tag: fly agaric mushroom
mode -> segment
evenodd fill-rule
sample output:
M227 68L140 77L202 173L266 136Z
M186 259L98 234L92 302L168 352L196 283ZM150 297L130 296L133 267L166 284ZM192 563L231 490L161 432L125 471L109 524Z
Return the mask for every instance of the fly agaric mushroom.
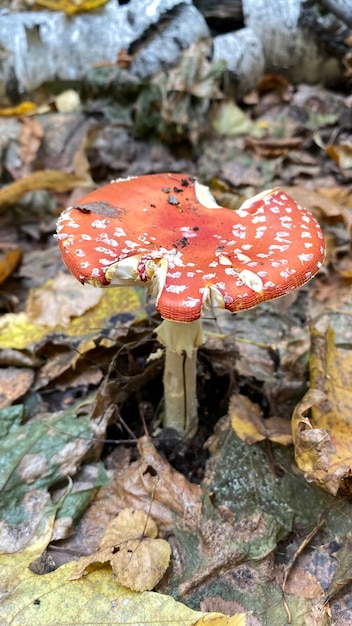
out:
M200 318L203 311L211 307L225 308L233 313L253 307L262 302L282 296L310 280L319 269L324 259L325 249L322 231L312 215L279 189L263 192L247 201L236 211L220 207L215 201L208 189L186 174L156 174L115 181L87 195L76 205L65 210L58 219L57 238L64 262L73 275L81 282L99 287L144 284L156 301L156 307L163 320L157 331L158 338L166 349L164 379L165 427L173 427L181 434L189 436L195 433L198 421L196 393L196 352L203 339Z

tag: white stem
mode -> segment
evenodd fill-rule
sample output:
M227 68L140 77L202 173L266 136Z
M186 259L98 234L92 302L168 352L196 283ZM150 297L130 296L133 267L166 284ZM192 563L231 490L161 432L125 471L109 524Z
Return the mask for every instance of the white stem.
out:
M199 320L186 323L164 320L157 330L158 339L166 348L166 352L164 376L164 401L165 405L163 426L176 429L181 435L189 437L196 433L198 421L196 390L197 347L203 342L201 324Z
M191 358L187 356L186 352L180 355L166 347L164 378L163 376L164 388L164 417L163 424L165 428L174 428L181 434L189 437L194 435L197 429L198 423L198 417L196 391L196 375L197 349L193 351Z

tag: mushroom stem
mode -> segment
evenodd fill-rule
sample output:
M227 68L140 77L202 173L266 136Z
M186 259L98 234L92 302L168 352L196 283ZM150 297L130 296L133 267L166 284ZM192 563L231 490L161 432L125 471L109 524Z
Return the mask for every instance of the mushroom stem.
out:
M175 428L180 434L189 437L194 435L197 429L198 421L198 417L196 391L196 371L197 351L195 349L190 359L185 352L180 355L166 347L165 360L165 366L163 379L164 387L164 415L163 424L164 428Z
M203 341L202 329L200 319L188 323L176 322L169 320L164 320L157 330L158 339L166 348L164 376L164 416L163 425L167 428L174 428L183 436L190 437L194 435L197 429L198 420L196 386L197 364L197 348Z

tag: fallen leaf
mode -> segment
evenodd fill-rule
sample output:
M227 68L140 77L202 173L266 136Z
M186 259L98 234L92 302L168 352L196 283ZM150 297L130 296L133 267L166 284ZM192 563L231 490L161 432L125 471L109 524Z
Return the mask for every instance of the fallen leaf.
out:
M239 622L218 613L207 613L193 610L169 596L152 592L138 593L119 586L111 575L111 570L105 568L94 571L82 580L70 580L77 565L74 561L46 574L37 575L28 567L40 557L50 540L52 528L47 524L39 538L23 551L8 555L0 556L0 584L2 592L0 626L24 626L85 626L89 624L113 625L130 624L138 625L155 624L164 624L168 626L195 626L200 619L207 618L204 624L218 625L214 619L224 619L218 623L222 626L246 626L242 615L238 616Z
M291 425L289 421L279 417L273 417L264 419L261 408L247 397L239 394L236 394L231 397L229 407L229 415L232 427L240 439L246 443L250 444L267 439L283 445L290 445L292 442Z
M335 145L330 145L326 147L326 151L329 156L336 162L341 169L352 169L352 144L333 144Z
M149 511L153 518L163 530L172 529L175 521L175 517L181 519L187 526L188 522L193 526L200 517L202 491L199 486L189 482L185 476L173 468L157 451L150 437L142 437L138 442L138 448L140 455L140 459L131 464L127 469L117 474L116 478L111 485L110 492L115 500L120 506L137 508Z
M49 281L40 288L30 290L26 307L26 313L29 321L38 324L49 327L61 326L65 327L69 326L72 317L78 317L82 315L87 311L98 304L103 295L103 290L95 288L89 285L81 285L72 275L64 273L60 273L57 277Z
M253 150L262 158L276 158L284 155L290 150L299 148L303 142L302 138L296 137L279 138L267 137L259 139L255 137L246 137L246 145Z
M21 116L25 115L32 114L37 110L37 105L32 102L28 101L24 101L18 105L10 107L0 108L0 116L8 117L17 116Z
M116 518L109 523L100 542L100 549L95 553L80 559L75 572L70 580L81 578L88 566L94 563L103 563L110 562L113 572L118 583L135 591L141 591L152 590L162 578L169 564L171 553L171 549L167 541L157 538L158 529L155 523L143 510L123 509Z
M338 560L338 567L333 575L327 592L327 596L326 600L330 599L344 588L347 584L351 582L352 578L352 534L350 533L344 536L339 536L337 539L340 547L334 552L331 554Z
M322 598L324 594L322 587L315 575L298 567L293 567L293 568L285 584L284 592L290 594L294 594L301 597L309 599Z
M22 250L15 248L6 251L6 252L1 253L0 260L0 285L14 272L18 265L20 261L22 256Z
M67 410L57 414L47 415L40 414L37 419L32 419L21 425L23 409L20 405L1 409L0 414L0 422L3 428L0 441L0 508L1 512L0 531L0 552L13 553L25 547L49 520L54 520L59 510L63 511L64 501L53 502L50 492L59 480L64 482L67 489L67 483L73 479L88 452L93 453L99 444L99 439L105 435L107 416L99 420L92 420L89 412L90 408L87 401L87 409L82 403L78 403ZM82 502L77 498L75 505L71 505L71 518L82 512Z
M75 348L81 351L87 351L95 346L95 340L101 337L103 329L109 324L111 317L115 317L115 327L119 324L118 319L119 315L130 320L140 318L144 312L140 291L132 287L126 287L122 289L96 290L101 296L98 304L94 307L87 310L85 314L72 318L70 324L65 330L65 334L69 337L82 337L82 345ZM0 348L9 348L22 350L43 340L47 336L51 337L53 333L58 332L62 335L63 329L60 325L53 329L49 327L30 322L26 313L22 312L17 314L5 314L0 319Z
M92 11L97 8L104 5L109 0L36 0L36 4L54 11L62 11L70 15L81 12Z
M212 124L214 129L218 134L230 137L249 134L258 137L262 136L263 130L255 123L248 116L242 109L233 102L228 100L216 105L213 110Z
M22 126L18 140L19 144L21 161L27 166L35 160L44 135L43 129L39 121L35 117L22 118Z
M0 368L0 406L1 408L9 405L27 392L34 380L34 370L28 368L8 367L6 368Z
M32 173L0 189L0 211L10 205L15 204L24 194L40 189L45 189L58 192L68 191L80 185L85 186L91 185L91 181L82 179L74 174L71 174L63 171L49 170L44 170Z
M292 423L296 462L308 480L313 480L329 492L335 495L342 484L347 487L352 467L352 453L350 443L352 404L352 351L346 347L336 344L334 332L330 327L325 334L313 330L312 337L312 353L310 362L311 380L312 389L307 393L294 412ZM312 416L310 420L304 416L305 412L311 407Z

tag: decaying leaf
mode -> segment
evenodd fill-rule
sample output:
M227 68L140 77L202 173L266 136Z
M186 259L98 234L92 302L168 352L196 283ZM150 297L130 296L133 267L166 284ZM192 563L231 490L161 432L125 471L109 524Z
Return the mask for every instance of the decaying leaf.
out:
M0 422L2 429L0 443L0 552L15 552L24 548L50 519L54 521L55 517L64 507L64 502L53 502L51 495L52 488L60 481L66 486L73 479L88 451L92 454L97 445L97 441L104 436L107 418L92 420L89 411L89 403L86 410L82 403L56 414L41 414L38 419L33 419L24 424L20 423L25 409L20 405L7 407L0 411ZM71 519L81 511L83 502L78 498L72 498L70 510ZM96 488L107 481L98 479ZM93 497L95 489L90 489L90 497Z
M31 173L24 177L0 189L0 210L17 202L24 194L41 189L46 189L58 192L62 192L70 190L78 186L87 186L91 184L91 181L83 179L75 175L63 171L49 170L44 170Z
M352 455L350 441L352 406L352 351L335 343L335 333L330 327L324 335L313 330L312 341L312 353L310 367L312 388L306 395L294 411L292 423L296 462L308 480L313 480L332 494L336 494L341 485L348 486L348 480L351 475L352 465ZM303 416L310 407L313 416L309 419Z
M229 407L229 415L233 429L241 440L250 444L268 439L275 442L284 445L292 444L291 426L289 421L279 417L272 417L264 420L261 408L247 397L239 394L236 394L231 397Z
M104 290L95 289L98 293L99 301L97 305L89 308L86 301L86 313L71 318L70 325L64 330L68 337L82 337L83 344L79 348L80 352L86 352L94 346L94 340L101 335L102 331L112 316L116 317L119 315L135 317L140 317L144 311L138 289L128 288ZM26 313L22 312L17 314L5 314L0 319L0 348L9 348L21 350L42 340L54 332L53 328L29 321ZM73 308L77 311L79 306L75 297L76 304ZM62 334L63 328L58 325L57 330ZM115 320L115 325L119 324Z
M193 610L169 596L153 592L136 593L118 585L107 568L92 572L88 579L70 580L76 566L75 562L68 563L48 574L40 575L33 573L29 567L32 562L40 556L50 540L51 529L48 524L39 538L23 551L15 554L0 556L0 590L2 594L0 622L1 626L67 626L85 626L89 624L111 625L132 624L164 624L168 626L195 626L201 618L208 618L202 623L214 626L247 626L242 616L231 618L219 613L207 613ZM222 618L223 621L210 621Z
M100 548L95 554L81 558L77 565L76 571L70 580L79 579L84 573L87 567L93 563L103 563L110 562L113 571L118 583L135 591L143 591L153 589L161 579L170 563L171 549L167 541L157 538L158 529L155 523L143 510L123 509L115 519L110 522L106 529L100 544Z
M329 156L338 164L341 169L352 169L352 144L336 144L327 146L326 151Z
M34 378L34 370L26 367L8 367L6 368L0 368L0 407L4 407L7 406L25 394L33 382Z
M27 302L26 311L29 321L38 324L49 327L54 327L58 325L65 327L69 325L72 317L78 317L82 315L91 308L97 305L103 295L103 291L88 285L83 286L69 274L60 273L57 277L52 280L47 282L43 287L31 290Z
M336 594L340 592L352 579L352 534L350 533L346 535L338 537L339 548L332 554L338 560L338 568L334 573L329 586L327 597L330 599Z
M295 448L295 458L299 467L304 473L308 479L312 479L312 472L316 473L321 471L326 473L329 463L329 457L331 452L331 448L329 434L325 429L313 429L311 422L305 415L312 407L316 403L326 401L326 396L320 391L316 389L310 389L296 406L292 418L292 422L293 440Z
M197 525L200 516L202 492L199 486L190 482L183 474L177 471L159 454L154 445L151 438L145 436L138 440L138 448L141 458L132 463L125 469L117 473L116 477L109 486L109 498L116 502L116 506L131 507L149 512L162 530L171 530L174 526L175 518L186 524ZM111 507L111 502L106 504Z

